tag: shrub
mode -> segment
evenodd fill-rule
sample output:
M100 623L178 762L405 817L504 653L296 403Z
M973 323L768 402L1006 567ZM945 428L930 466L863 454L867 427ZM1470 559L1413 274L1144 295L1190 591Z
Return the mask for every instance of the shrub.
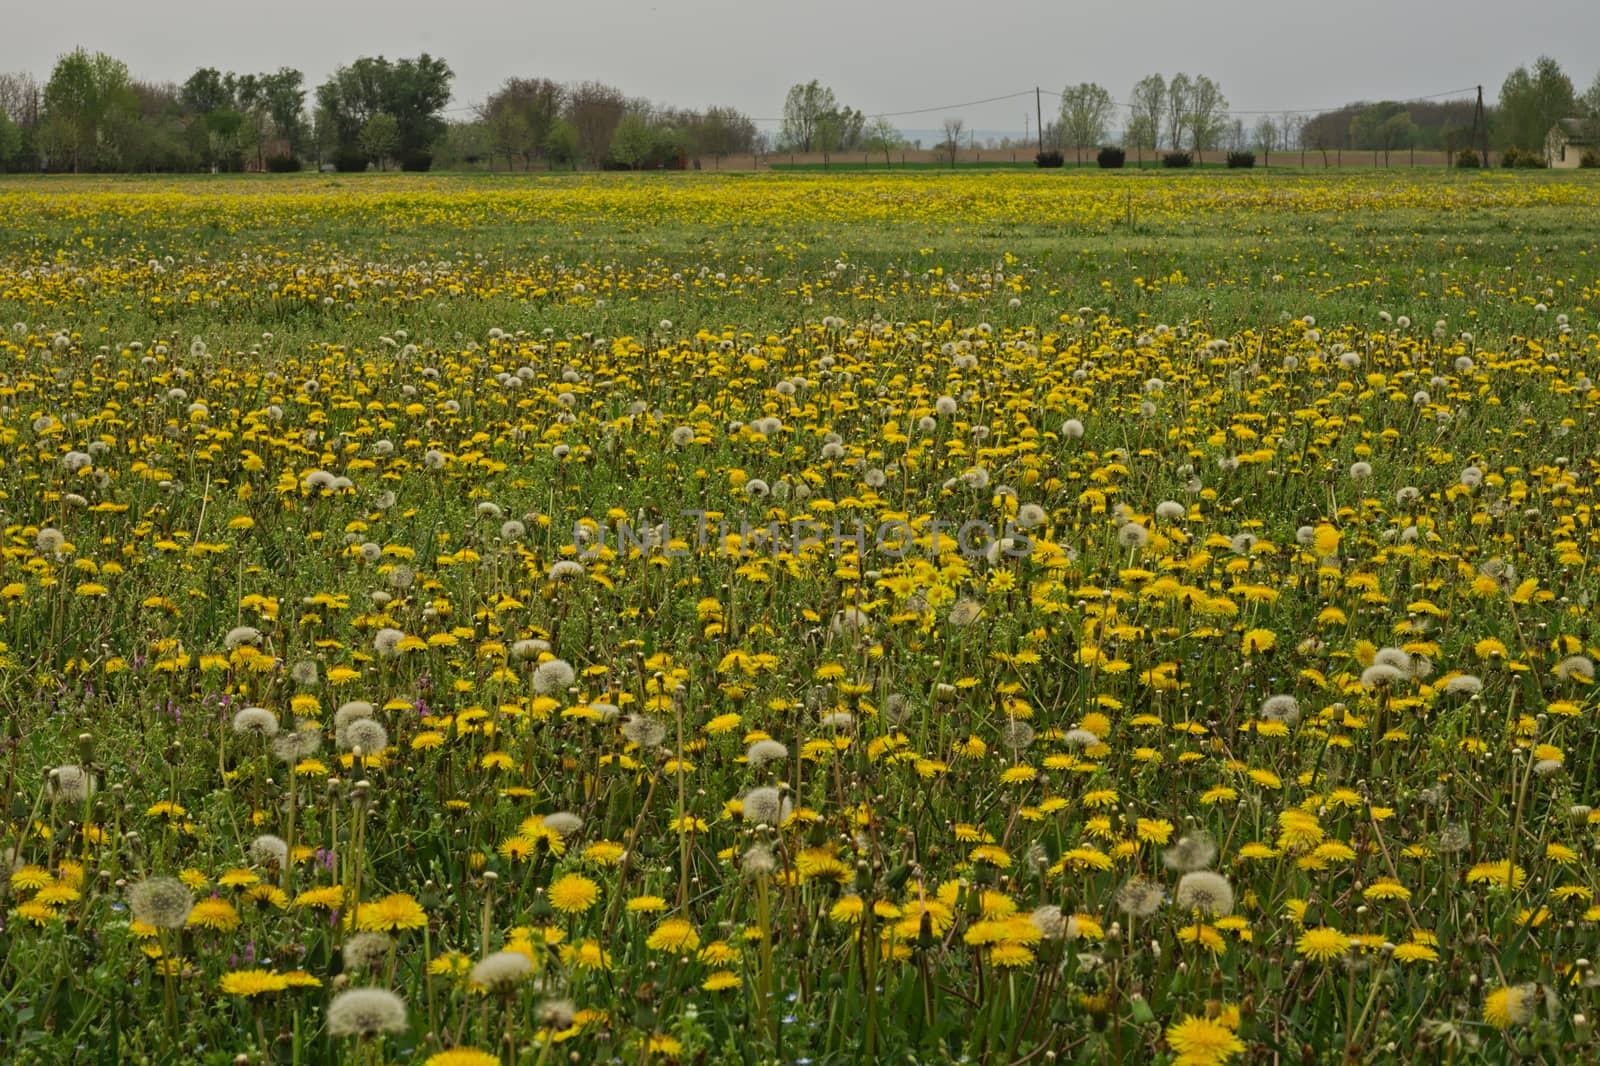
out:
M1255 167L1255 154L1250 151L1230 151L1226 158L1227 167L1231 169L1248 169Z
M1124 148L1113 146L1105 146L1100 149L1097 155L1097 163L1101 169L1119 169L1125 166L1126 154Z
M1548 165L1546 160L1542 154L1528 151L1513 146L1507 148L1502 157L1502 166L1506 168L1539 169L1544 168Z
M1166 152L1162 157L1162 166L1168 168L1186 168L1192 166L1193 158L1189 152L1179 151Z
M291 173L300 171L303 167L302 161L291 155L275 155L267 157L265 162L267 171L273 173Z
M1041 168L1061 168L1064 164L1064 154L1057 150L1047 150L1036 153L1036 165Z
M1481 167L1481 161L1477 153L1472 148L1465 148L1456 154L1455 164L1458 168L1469 169L1477 169Z
M401 170L409 172L424 172L430 170L434 156L431 151L419 150L404 157L400 160Z
M1593 149L1588 149L1583 152L1580 158L1579 167L1586 169L1595 169L1600 168L1600 153Z
M369 159L365 154L355 150L336 151L331 160L337 171L344 173L354 173L365 172L369 165Z

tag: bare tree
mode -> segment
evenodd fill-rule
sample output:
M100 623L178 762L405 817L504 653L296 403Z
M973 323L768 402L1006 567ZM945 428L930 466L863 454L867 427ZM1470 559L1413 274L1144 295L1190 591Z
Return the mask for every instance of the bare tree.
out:
M1189 96L1187 125L1190 133L1193 150L1197 153L1213 148L1226 130L1228 122L1227 115L1228 103L1219 86L1204 74L1194 78Z
M22 128L30 129L38 125L40 119L42 88L34 77L27 73L2 73L0 77L0 111Z
M1081 165L1084 148L1092 148L1101 142L1113 115L1115 106L1109 93L1104 87L1094 83L1083 83L1068 87L1062 94L1060 109L1061 123L1067 146L1076 150L1077 160Z
M543 78L530 79L513 77L506 80L477 111L488 127L491 151L506 155L508 167L517 159L521 159L525 167L531 167L533 160L540 154L554 124L560 119L567 92L558 84Z
M1158 147L1165 112L1167 88L1164 78L1159 73L1149 75L1137 82L1133 88L1129 101L1131 108L1126 140L1139 154L1138 160L1142 163L1142 151L1147 148L1153 151Z
M1187 74L1178 73L1168 82L1166 100L1168 143L1174 150L1181 149L1188 126L1190 111L1190 100L1193 89L1191 81Z
M599 168L609 156L611 136L627 109L627 99L619 89L598 82L590 81L571 86L567 90L567 118L576 131L578 153L592 166Z
M1259 118L1253 130L1253 147L1263 154L1263 166L1270 166L1270 154L1276 144L1279 133L1277 125L1271 116L1263 116Z
M951 117L943 120L944 139L938 148L948 156L951 167L954 168L965 127L964 119Z
M890 165L890 153L903 143L903 138L890 119L880 116L872 121L867 127L865 135L867 145L873 150L883 152L886 167Z

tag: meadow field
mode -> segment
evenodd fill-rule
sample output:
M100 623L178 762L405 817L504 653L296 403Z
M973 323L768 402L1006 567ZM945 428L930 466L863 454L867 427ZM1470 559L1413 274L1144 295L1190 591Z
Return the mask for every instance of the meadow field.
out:
M1548 173L966 173L0 180L0 857L0 1059L22 1063L1122 1063L1591 1062L1599 1058L1600 601L1600 178Z

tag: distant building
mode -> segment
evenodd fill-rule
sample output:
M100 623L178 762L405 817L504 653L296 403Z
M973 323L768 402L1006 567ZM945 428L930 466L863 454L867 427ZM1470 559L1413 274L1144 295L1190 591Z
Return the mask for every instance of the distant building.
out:
M1557 169L1574 169L1578 167L1585 152L1600 154L1600 138L1596 137L1595 130L1597 123L1579 118L1567 118L1558 121L1547 134L1545 145L1546 160L1549 167Z

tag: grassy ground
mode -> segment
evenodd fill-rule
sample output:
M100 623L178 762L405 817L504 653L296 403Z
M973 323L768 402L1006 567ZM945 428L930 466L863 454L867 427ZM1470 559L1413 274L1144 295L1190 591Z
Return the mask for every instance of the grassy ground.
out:
M1593 490L1600 471L1600 183L1585 174L1056 174L1028 173L0 179L0 765L8 807L0 826L0 1045L14 1061L494 1062L1226 1061L1589 1061L1595 1054L1597 724Z

